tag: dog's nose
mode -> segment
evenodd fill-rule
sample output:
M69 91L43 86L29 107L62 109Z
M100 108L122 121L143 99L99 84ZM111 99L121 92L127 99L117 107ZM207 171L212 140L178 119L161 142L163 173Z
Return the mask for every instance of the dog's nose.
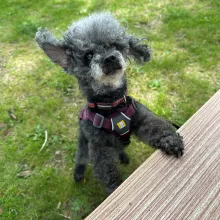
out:
M111 74L115 73L116 70L121 70L122 68L122 66L118 57L114 55L111 55L107 56L104 60L104 69L105 67L106 71L105 70L106 74L112 73Z
M107 57L104 59L104 64L111 64L117 61L117 57L113 55L111 55Z

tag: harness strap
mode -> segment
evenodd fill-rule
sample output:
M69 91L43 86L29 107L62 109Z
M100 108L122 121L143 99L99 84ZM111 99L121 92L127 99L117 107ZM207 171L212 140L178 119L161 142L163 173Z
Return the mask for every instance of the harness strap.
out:
M123 97L119 99L112 103L107 103L93 102L89 102L88 104L90 108L94 108L97 107L97 108L105 110L105 109L107 110L112 108L115 107L121 103L126 103L126 96L124 95Z
M111 120L97 113L91 112L87 107L83 109L80 115L80 119L83 120L89 120L94 123L92 124L96 127L99 128L103 127L105 129L111 130L112 126L111 125Z

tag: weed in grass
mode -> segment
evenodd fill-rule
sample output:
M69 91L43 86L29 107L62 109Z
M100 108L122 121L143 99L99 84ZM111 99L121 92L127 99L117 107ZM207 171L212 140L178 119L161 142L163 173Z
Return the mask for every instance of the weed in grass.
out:
M161 87L161 82L158 80L153 80L151 81L150 81L147 83L148 87L153 89L157 89Z

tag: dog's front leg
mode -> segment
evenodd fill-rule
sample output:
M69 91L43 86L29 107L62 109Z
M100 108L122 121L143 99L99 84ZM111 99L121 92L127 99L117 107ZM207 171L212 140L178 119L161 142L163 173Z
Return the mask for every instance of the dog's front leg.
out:
M118 155L117 150L110 146L106 146L101 144L103 141L100 139L98 143L89 143L89 152L91 161L93 168L94 176L102 183L103 183L106 189L106 192L110 194L112 192L120 185L122 181L120 173L117 167L117 163Z
M183 155L184 146L183 143L182 138L177 132L176 134L175 128L168 122L158 117L143 105L137 102L136 103L136 114L134 115L133 124L133 128L136 135L144 142L156 148L158 148L162 150L167 154L172 155L176 155L174 156L178 157Z

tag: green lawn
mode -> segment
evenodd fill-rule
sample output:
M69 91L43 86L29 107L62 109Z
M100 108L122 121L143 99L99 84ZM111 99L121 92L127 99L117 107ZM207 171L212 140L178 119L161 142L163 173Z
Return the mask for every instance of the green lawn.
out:
M66 28L73 21L87 15L92 12L106 9L111 11L131 33L140 36L147 36L154 53L152 61L143 66L139 66L131 62L127 71L129 87L129 94L146 105L157 114L180 125L181 125L207 101L220 87L220 0L145 0L128 1L116 0L95 1L77 0L66 1L56 0L43 1L23 0L2 0L0 4L0 219L22 220L33 219L55 220L67 218L76 220L82 219L87 215L106 198L103 188L93 177L91 167L88 167L85 182L78 184L73 182L72 177L78 132L78 112L86 103L79 90L76 80L72 77L63 73L59 67L54 65L39 48L34 39L38 27L48 27L58 38ZM134 138L128 150L131 160L131 164L121 168L125 180L154 150ZM48 139L44 149L40 152L47 131Z

